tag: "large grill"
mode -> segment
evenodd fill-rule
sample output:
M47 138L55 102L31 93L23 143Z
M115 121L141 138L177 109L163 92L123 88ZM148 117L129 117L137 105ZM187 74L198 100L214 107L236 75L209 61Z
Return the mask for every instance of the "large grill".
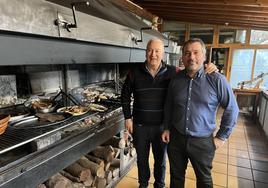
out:
M84 155L113 136L119 133L123 128L123 121L122 110L119 103L112 101L108 101L104 104L108 106L108 110L104 112L89 112L81 116L73 116L66 121L54 126L37 129L20 129L8 128L4 134L0 136L0 187L10 187L14 188L19 187L35 187L46 180L51 176L77 160L80 156ZM33 149L32 145L39 140L46 139L58 133L61 133L61 138L55 142L40 149ZM86 119L95 117L98 117L99 121L91 125L82 128L74 129L76 131L64 132L67 130L73 128Z
M65 122L61 123L56 126L56 128L52 127L36 129L18 129L8 128L7 132L0 137L0 154L4 154L4 153L23 145L35 140L51 134L58 131L70 126L75 123L91 116L92 114L91 112L90 114L86 114L82 116L78 117L73 117L69 120Z

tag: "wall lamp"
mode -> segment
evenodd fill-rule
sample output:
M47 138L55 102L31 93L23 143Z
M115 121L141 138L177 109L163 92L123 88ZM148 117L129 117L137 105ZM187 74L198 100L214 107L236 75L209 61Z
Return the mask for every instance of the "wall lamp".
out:
M61 26L65 28L68 32L72 32L71 31L70 29L73 28L77 28L77 24L75 10L75 6L82 5L90 6L89 5L89 1L82 1L80 2L75 2L71 3L71 6L73 15L74 23L70 23L65 20L59 18L54 21L54 24L57 26Z
M142 42L143 40L143 30L150 30L153 28L151 27L144 27L140 29L140 33L141 39L138 40L137 38L133 37L132 40L135 41L136 44L138 44L138 42Z

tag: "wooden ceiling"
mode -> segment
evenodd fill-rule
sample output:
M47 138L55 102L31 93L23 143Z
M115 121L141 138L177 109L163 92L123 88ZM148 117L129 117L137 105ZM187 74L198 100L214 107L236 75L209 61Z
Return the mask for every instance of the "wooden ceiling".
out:
M249 28L258 29L268 30L268 0L124 0L129 3L128 9L144 18L152 18L152 14L159 17L164 21L174 21L207 24L224 25ZM134 5L130 2L132 2L141 7L142 9Z

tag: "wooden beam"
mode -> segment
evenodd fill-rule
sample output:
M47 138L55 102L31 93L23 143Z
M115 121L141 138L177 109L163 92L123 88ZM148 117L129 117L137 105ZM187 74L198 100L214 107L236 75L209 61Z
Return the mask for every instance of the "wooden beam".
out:
M114 2L120 6L139 16L142 18L146 19L150 21L152 21L154 17L155 17L157 16L149 12L144 9L142 9L136 6L130 2L126 0L115 0Z
M148 11L153 13L164 19L164 21L172 21L189 22L209 24L217 24L224 25L227 23L233 26L241 27L261 28L267 30L268 26L268 0L205 0L207 1L201 0L132 0L136 3Z
M199 19L193 18L195 19L189 18L177 18L176 21L189 23L202 24L206 24L219 25L226 26L224 22L217 20L205 20L201 18ZM261 24L257 24L253 23L252 24L244 23L228 22L228 27L238 27L255 29L268 30L268 25ZM172 19L173 22L176 19Z
M150 11L158 12L159 17L160 16L162 15L165 16L167 19L168 15L173 14L175 15L183 13L188 14L203 16L204 15L219 16L223 16L227 15L230 16L234 16L241 17L241 19L245 18L246 19L250 17L258 18L261 20L267 20L268 18L268 12L262 13L250 13L244 12L228 11L228 12L224 10L210 11L202 10L204 9L199 10L194 8L190 10L182 8L178 10L176 9L171 8L167 11L160 8L154 8L154 9Z
M163 10L172 8L173 9L189 9L216 10L236 11L243 12L249 12L253 13L264 12L268 12L268 6L248 6L244 4L245 5L224 5L218 6L220 5L206 4L192 4L173 2L175 3L170 3L160 2L156 4L146 3L142 3L143 7L147 9L152 9L161 7Z
M268 5L268 4L267 0L205 0L207 1L201 0L134 0L132 1L138 4L142 4L144 2L149 2L154 3L163 2L170 3L177 2L193 4L207 4L224 5L228 4L231 5L257 5L261 6Z
M181 14L176 14L175 16L173 15L169 15L169 18L172 20L179 19L176 17L181 17L187 20L188 18L191 19L202 19L205 21L215 20L220 21L223 23L237 23L254 24L267 25L268 27L268 20L263 20L252 18L244 19L243 21L240 17L230 16L218 16L202 15L204 16L196 15L192 15L188 13L183 13Z
M206 19L211 18L221 19L226 22L228 22L234 20L239 20L242 22L267 22L268 20L268 16L262 16L246 15L228 14L222 15L224 14L218 14L212 13L214 14L209 13L197 14L193 14L188 12L184 12L174 13L170 11L169 13L161 12L159 10L159 15L165 14L167 20L168 18L169 20L175 17L175 18L180 16L189 17L194 17Z

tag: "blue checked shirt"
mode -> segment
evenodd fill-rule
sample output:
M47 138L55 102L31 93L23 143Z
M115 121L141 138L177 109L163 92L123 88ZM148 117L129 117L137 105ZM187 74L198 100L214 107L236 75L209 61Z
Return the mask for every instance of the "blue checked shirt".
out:
M218 73L206 74L204 72L204 68L201 68L196 74L194 78L190 78L187 74L186 70L180 71L171 81L169 85L168 92L165 105L164 122L165 129L168 130L173 127L182 134L197 137L206 137L212 134L216 128L216 115L218 107L221 106L224 110L224 112L221 119L220 128L215 136L223 140L227 139L231 133L236 123L239 110L237 103L232 90L229 84L224 76Z

